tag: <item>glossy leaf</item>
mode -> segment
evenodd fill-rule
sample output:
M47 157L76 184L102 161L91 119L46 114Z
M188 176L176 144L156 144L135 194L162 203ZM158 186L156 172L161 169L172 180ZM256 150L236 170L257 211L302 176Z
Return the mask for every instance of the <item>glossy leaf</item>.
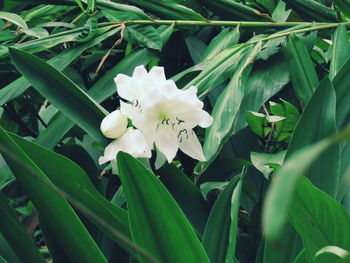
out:
M0 11L0 19L3 19L15 24L18 26L23 28L26 29L28 28L28 26L22 17L14 13L12 13L8 12Z
M187 176L179 169L172 165L166 164L160 168L157 172L160 176L160 180L165 186L179 205L189 220L192 224L198 235L201 237L203 234L207 219L209 215L209 208L207 204L204 200L199 190Z
M328 195L312 185L312 184L306 177L301 177L297 185L289 210L289 217L290 221L301 236L309 260L313 262L314 257L319 250L327 246L337 246L346 250L350 250L350 237L343 234L350 232L350 219L344 207ZM317 261L320 262L327 262L325 261Z
M289 68L294 91L295 91L296 95L304 107L307 104L318 84L319 83L316 71L315 70L313 62L312 62L307 49L303 41L296 36L297 35L292 35L288 40L286 50L288 56L289 64Z
M45 221L50 222L50 229L62 246L64 250L71 259L75 261L94 262L107 262L99 249L73 210L66 201L58 193L54 186L49 180L43 172L28 156L10 137L3 128L0 128L0 141L1 153L9 166L15 175L17 180L33 202L40 214L41 211Z
M339 177L339 145L336 144L329 148L332 143L328 140L321 140L335 133L335 96L334 91L329 79L325 79L317 89L302 115L300 120L294 133L285 158L285 162L276 176L277 177L269 191L264 208L263 221L264 230L267 238L273 240L278 238L287 218L287 210L294 192L299 177L306 174L314 183L334 196L337 190ZM317 161L307 173L307 171L312 163L317 159ZM330 174L333 176L319 176L323 174ZM296 174L295 167L299 167ZM322 154L325 149L329 150ZM323 109L322 113L319 109ZM314 147L311 143L315 143Z
M148 252L158 260L165 263L178 262L210 262L199 240L190 224L174 200L166 189L152 172L148 170L145 166L128 154L119 151L117 158L119 172L126 198L128 207L130 225L132 236L136 244L143 246ZM140 258L141 262L152 262L144 258Z
M329 77L332 81L334 78L341 68L349 58L350 56L350 45L346 27L343 25L339 25L334 33L333 38L332 48L330 70Z
M55 105L59 109L67 115L74 122L86 131L93 138L102 144L106 144L107 140L102 134L99 129L100 124L103 118L107 115L106 111L89 96L64 75L54 68L40 59L24 51L13 49L10 50L11 61L16 67L32 84L41 94Z
M215 203L210 214L204 234L203 239L203 244L211 261L220 263L229 262L233 262L231 258L235 256L236 234L237 236L238 211L243 177L244 175L242 171L242 174L234 177L221 193Z
M32 160L46 175L56 187L68 195L70 201L73 201L74 206L77 202L92 211L105 221L108 222L108 226L97 220L84 210L80 211L85 215L104 232L121 246L129 251L130 247L124 242L125 240L119 236L113 235L111 229L115 232L120 233L123 238L130 238L127 214L125 210L113 205L100 194L93 185L84 171L77 165L70 160L61 155L55 153L15 135L11 135L12 138Z

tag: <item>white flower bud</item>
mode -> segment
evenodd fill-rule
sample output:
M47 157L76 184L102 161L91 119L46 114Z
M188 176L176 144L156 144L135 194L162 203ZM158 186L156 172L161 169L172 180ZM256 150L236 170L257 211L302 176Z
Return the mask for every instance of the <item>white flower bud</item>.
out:
M127 116L124 114L122 114L120 110L115 110L104 118L101 123L100 128L100 129L105 137L110 138L114 138L112 139L118 138L126 131L128 122Z

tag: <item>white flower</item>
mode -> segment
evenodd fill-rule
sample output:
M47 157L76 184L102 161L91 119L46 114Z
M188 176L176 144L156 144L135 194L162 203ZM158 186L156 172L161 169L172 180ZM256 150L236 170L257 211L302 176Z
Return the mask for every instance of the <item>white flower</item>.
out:
M122 114L120 110L115 110L104 118L101 123L100 128L100 129L105 137L114 139L119 137L126 131L128 122L127 116L124 114Z
M173 160L179 148L185 153L195 159L201 161L205 160L201 145L193 129L198 125L204 128L209 127L212 123L212 118L208 113L203 110L203 104L197 97L197 87L192 87L185 91L177 89L174 82L166 79L164 73L164 69L160 67L153 67L149 73L141 66L135 69L132 78L122 75L118 75L116 79L117 89L119 96L131 102L130 104L121 101L121 111L129 117L133 121L133 125L141 131L145 136L150 146L155 144L159 151L165 155L169 163Z
M119 151L127 152L128 153L136 158L151 158L151 150L143 134L138 130L130 127L121 137L117 139L112 142L105 148L104 155L99 158L99 164L101 165L109 161L115 160L116 156Z

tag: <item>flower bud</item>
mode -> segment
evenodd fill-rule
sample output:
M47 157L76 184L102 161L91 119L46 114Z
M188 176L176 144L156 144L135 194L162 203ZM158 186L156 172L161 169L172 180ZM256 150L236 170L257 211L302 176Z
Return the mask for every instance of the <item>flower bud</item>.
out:
M105 137L110 138L114 138L112 139L118 138L126 131L128 123L128 120L126 115L122 114L120 110L115 110L104 118L101 123L100 128L100 129Z

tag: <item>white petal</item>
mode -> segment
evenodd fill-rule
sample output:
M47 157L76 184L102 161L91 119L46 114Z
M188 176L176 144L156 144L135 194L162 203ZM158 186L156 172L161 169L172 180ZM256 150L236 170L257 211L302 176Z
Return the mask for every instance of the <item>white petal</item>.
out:
M132 80L130 77L123 74L118 74L114 80L117 87L117 92L120 97L127 100L132 101L135 99L135 92L131 84L132 84Z
M213 121L213 119L210 115L210 114L203 110L200 111L201 116L200 121L198 124L200 127L206 128L212 125Z
M131 104L120 101L120 109L123 115L124 113L128 118L133 119L137 117L140 113L140 108L136 107Z
M120 138L113 141L105 148L104 155L99 158L99 163L100 165L107 162L115 159L119 151L123 151L128 153L137 158L151 158L151 150L144 136L140 131L135 129L129 128Z
M151 148L153 144L154 143L156 131L158 124L158 120L149 118L151 116L146 115L142 115L144 116L144 118L133 119L133 125L141 131L144 135Z
M101 123L100 128L101 132L108 138L112 138L114 139L120 137L126 130L128 122L127 117L124 113L123 115L120 110L116 110L111 113L104 118Z
M129 128L127 132L118 140L120 140L121 150L130 154L136 158L150 158L151 156L151 150L144 136L139 130L135 129Z
M156 146L159 150L161 152L165 155L169 163L173 160L176 155L179 146L179 142L177 136L177 134L171 125L161 124L160 124L157 129L155 137L155 142Z
M105 148L104 155L99 158L99 164L101 165L109 161L111 161L115 159L118 152L122 150L122 149L121 145L119 141L121 139L117 139L113 141Z
M203 103L202 101L198 99L197 94L197 87L193 86L192 86L186 90L183 90L182 99L191 104L194 105L200 109L202 109L204 104Z
M180 140L179 146L180 150L194 159L204 162L206 160L203 153L202 147L195 133L191 130L186 134L182 134Z
M144 66L142 65L135 67L132 77L132 78L141 79L147 79L148 77L148 73Z
M164 71L164 67L162 67L154 66L149 72L150 79L151 77L154 82L162 82L166 80L165 72Z

